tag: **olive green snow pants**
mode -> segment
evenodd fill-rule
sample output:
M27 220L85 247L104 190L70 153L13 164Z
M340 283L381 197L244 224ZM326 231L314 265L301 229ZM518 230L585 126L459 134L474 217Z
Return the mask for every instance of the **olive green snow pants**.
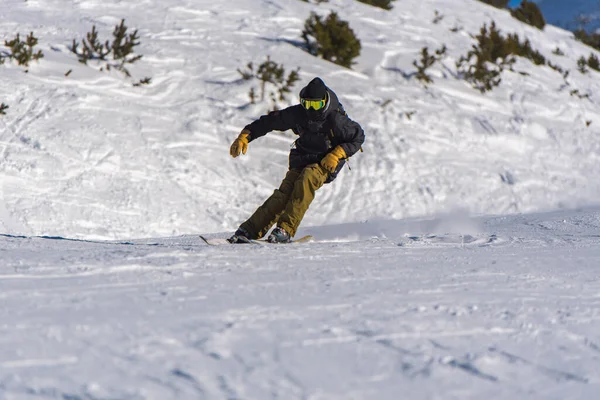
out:
M318 164L311 164L303 169L290 169L287 173L280 186L254 213L250 218L241 225L253 238L263 238L274 224L284 229L293 237L304 216L315 196L315 192L323 185L328 177L328 172Z

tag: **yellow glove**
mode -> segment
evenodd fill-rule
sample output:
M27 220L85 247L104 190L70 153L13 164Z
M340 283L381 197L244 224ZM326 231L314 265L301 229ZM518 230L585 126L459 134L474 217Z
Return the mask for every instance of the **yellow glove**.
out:
M245 155L247 151L248 147L248 142L249 144L248 137L251 131L244 129L234 141L230 148L230 155L234 158L239 157L240 153Z
M341 146L337 146L321 160L320 165L325 169L331 173L334 173L338 165L340 159L346 158L346 154L344 150Z

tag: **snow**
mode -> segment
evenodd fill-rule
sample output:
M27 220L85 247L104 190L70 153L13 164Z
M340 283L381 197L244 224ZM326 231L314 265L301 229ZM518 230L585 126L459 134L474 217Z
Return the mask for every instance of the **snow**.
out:
M572 33L550 26L542 32L513 20L509 13L471 0L401 0L389 12L348 0L331 0L318 6L297 0L190 1L0 0L0 39L34 31L46 58L24 70L11 62L0 67L0 101L10 106L0 125L0 399L312 399L595 399L600 379L599 265L600 125L597 73L579 74L575 60L593 51L574 40ZM224 238L276 188L285 173L292 134L273 133L250 144L247 155L232 160L227 149L242 127L268 110L268 103L249 105L247 93L254 83L241 80L237 70L249 62L260 63L269 55L289 71L300 66L301 86L318 74L339 96L350 116L364 127L368 141L334 183L320 190L297 235L314 235L314 242L288 245L207 246L197 235ZM501 86L485 96L457 78L455 63L472 45L471 35L492 18L503 32L517 32L556 64L571 70L568 86L556 71L519 60L515 73L505 72ZM136 88L119 73L79 64L67 47L95 25L104 39L121 20L140 33L142 60L130 68L135 80L151 75L153 84ZM364 48L352 71L312 57L299 45L303 22L313 10L325 16L332 9L351 24ZM449 55L430 71L436 83L426 88L411 76L421 48L437 49L446 44ZM592 97L582 100L568 93L575 89ZM444 19L433 24L435 9ZM558 46L566 55L551 54ZM283 105L294 104L295 93Z
M34 237L0 237L3 266L0 270L1 298L0 392L5 399L53 398L170 399L398 399L532 398L541 399L594 399L598 390L600 349L599 250L600 209L520 216L469 218L459 213L431 219L386 220L308 229L318 240L307 244L206 246L196 235L116 242L97 242Z

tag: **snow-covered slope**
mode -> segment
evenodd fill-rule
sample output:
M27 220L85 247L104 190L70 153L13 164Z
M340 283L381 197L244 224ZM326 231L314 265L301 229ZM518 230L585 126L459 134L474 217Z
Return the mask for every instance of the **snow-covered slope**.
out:
M440 219L397 221L388 220L307 230L321 241L295 245L244 245L209 247L193 236L111 243L37 238L0 237L0 301L0 398L8 400L60 399L197 400L312 399L316 400L485 399L595 400L598 394L600 378L599 238L600 210L525 216L471 219L455 215Z
M536 211L591 202L599 196L600 113L595 95L600 89L596 73L583 76L575 70L575 59L590 52L567 32L551 26L542 32L513 20L508 13L472 0L402 0L389 12L354 1L334 0L317 6L297 0L192 1L38 0L28 2L4 0L0 9L0 38L10 38L34 30L46 57L26 73L14 64L0 66L0 100L11 107L0 121L0 230L13 234L45 234L84 238L121 238L232 230L277 186L287 167L287 154L293 139L290 133L270 135L251 144L247 156L232 160L227 148L243 126L267 110L268 104L249 106L247 93L252 84L241 80L236 69L271 58L289 70L300 66L301 80L296 90L318 74L337 92L352 118L361 123L368 134L363 153L356 156L335 183L320 191L305 220L304 226L360 221L384 215L396 218L427 215L459 208L472 212L497 214ZM482 24L493 19L504 32L518 32L555 63L572 70L569 88L556 72L520 61L516 70L532 74L507 73L500 88L484 96L454 76L456 60L467 51ZM94 23L105 39L121 19L140 32L142 61L130 68L136 78L152 76L152 85L135 89L117 73L100 72L80 64L66 48L74 38L81 39ZM351 71L306 54L298 45L303 24L311 10L326 15L331 9L348 21L363 44L362 54ZM436 83L427 90L416 80L404 78L412 73L421 47L437 48L447 44L449 57L432 70ZM592 95L591 100L581 100L568 94L573 88ZM562 58L551 53L558 45L566 53ZM432 24L435 9L445 18Z

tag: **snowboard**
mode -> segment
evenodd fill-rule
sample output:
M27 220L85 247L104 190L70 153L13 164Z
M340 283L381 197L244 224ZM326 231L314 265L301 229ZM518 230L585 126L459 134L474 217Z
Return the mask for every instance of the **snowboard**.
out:
M215 246L222 245L245 244L265 245L284 244L295 244L308 242L314 239L312 235L307 235L294 240L288 243L271 243L264 239L259 239L253 240L249 239L246 243L230 243L227 239L221 238L206 238L200 234L199 236L206 244Z

